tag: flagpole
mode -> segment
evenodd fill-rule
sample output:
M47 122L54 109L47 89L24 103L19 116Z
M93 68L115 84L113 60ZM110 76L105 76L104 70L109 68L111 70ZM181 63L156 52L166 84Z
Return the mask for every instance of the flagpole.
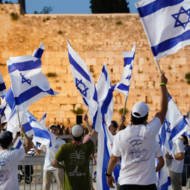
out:
M128 96L126 94L125 100L124 107L123 111L122 116L125 116L126 105L127 103L127 98Z
M21 124L19 113L19 110L16 110L17 112L18 121L20 129L22 127Z
M159 62L154 56L154 61L158 70L160 75L162 74L162 73Z

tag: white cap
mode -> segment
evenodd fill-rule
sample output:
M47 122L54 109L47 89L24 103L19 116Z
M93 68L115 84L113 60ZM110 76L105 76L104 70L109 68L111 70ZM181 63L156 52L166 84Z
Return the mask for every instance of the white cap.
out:
M82 136L84 131L83 132L83 127L79 125L74 125L71 130L72 136L74 137L78 137Z
M147 115L149 110L149 108L147 104L143 102L139 102L135 104L132 109L132 115L137 118L141 118Z

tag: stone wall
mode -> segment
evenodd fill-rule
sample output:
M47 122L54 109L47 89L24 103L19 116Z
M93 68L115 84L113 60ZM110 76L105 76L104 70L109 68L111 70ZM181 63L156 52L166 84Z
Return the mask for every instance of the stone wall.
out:
M44 112L47 112L49 121L52 122L56 119L59 122L64 122L66 126L68 121L75 122L75 116L71 110L75 107L82 106L84 110L88 110L83 105L81 97L74 85L67 54L66 41L69 40L73 47L80 55L84 59L93 75L95 82L97 80L104 62L107 64L113 84L119 81L122 73L123 63L122 52L130 50L135 41L137 48L134 65L133 76L129 96L127 102L127 107L129 112L134 102L142 100L147 102L150 106L150 117L159 109L159 75L153 59L147 39L137 14L89 15L23 15L25 16L18 15L19 11L18 5L0 5L0 21L1 25L0 36L0 69L8 88L10 83L6 65L6 61L10 56L14 56L32 54L33 50L39 46L40 42L44 43L46 49L42 58L42 69L45 74L52 73L57 75L54 77L47 77L53 89L60 93L55 97L45 97L31 106L30 109L39 119ZM169 79L168 86L169 91L177 103L179 108L184 115L190 110L190 87L185 80L185 74L190 71L190 47L187 47L174 54L161 59L160 64L161 68ZM119 114L118 110L124 106L124 101L125 97L121 94L114 92L114 119L119 120ZM15 18L15 12L18 17Z

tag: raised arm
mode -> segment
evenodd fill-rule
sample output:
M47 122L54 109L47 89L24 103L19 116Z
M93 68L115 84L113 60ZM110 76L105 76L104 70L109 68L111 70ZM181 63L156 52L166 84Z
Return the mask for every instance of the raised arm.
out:
M160 105L160 111L158 113L157 112L155 116L159 118L162 124L164 121L167 110L168 102L168 94L166 84L167 86L167 79L164 74L164 73L161 74L160 85L161 94Z

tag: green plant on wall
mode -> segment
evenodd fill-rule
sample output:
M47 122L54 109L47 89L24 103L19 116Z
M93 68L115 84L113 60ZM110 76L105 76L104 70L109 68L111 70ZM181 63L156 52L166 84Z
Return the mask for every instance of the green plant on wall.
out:
M73 108L72 112L77 115L81 115L85 112L84 111L82 107L79 107L75 109Z
M15 21L19 19L19 15L16 13L12 12L11 14L10 12L10 16L13 21Z
M119 113L120 115L124 114L124 115L128 113L128 109L126 108L121 108L119 109Z

